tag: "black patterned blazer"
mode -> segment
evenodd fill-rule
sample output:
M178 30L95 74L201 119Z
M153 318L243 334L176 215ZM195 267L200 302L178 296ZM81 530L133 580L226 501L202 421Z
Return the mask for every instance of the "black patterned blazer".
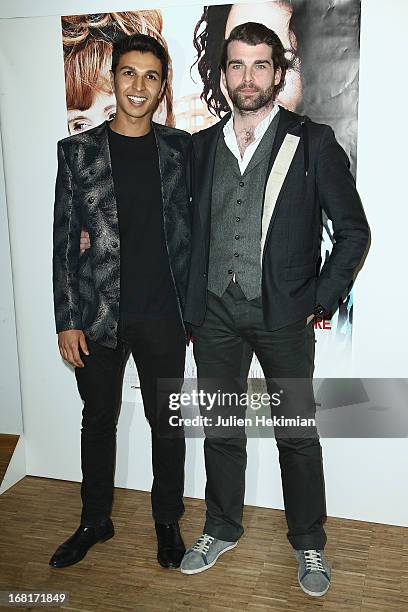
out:
M80 329L92 340L108 347L115 348L117 343L117 330L119 315L120 285L120 243L118 219L108 140L108 127L105 123L88 131L65 138L58 143L58 169L55 192L53 270L54 307L57 332L72 329ZM173 281L175 285L181 318L184 308L190 252L191 217L190 213L189 154L191 139L189 134L180 130L152 123L158 149L161 180L165 239ZM90 233L91 247L81 256L79 250L80 233L83 226Z

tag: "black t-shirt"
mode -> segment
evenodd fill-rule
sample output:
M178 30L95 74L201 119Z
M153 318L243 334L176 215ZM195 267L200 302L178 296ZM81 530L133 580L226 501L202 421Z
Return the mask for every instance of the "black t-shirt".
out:
M130 137L119 134L108 128L109 144L119 223L121 267L120 278L120 316L135 319L152 319L178 316L176 293L171 275L168 255L164 236L163 211L158 151L153 130L141 137Z

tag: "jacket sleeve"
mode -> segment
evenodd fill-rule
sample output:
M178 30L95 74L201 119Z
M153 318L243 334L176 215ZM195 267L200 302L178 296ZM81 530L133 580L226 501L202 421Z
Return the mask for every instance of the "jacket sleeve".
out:
M324 132L321 139L317 162L317 188L320 205L325 211L332 222L335 243L328 259L323 266L318 279L316 302L329 311L336 308L338 299L349 286L352 281L368 245L370 233L369 228L360 198L357 192L354 179L349 169L349 160L342 147L338 144L330 127L324 125Z
M72 173L67 161L63 146L61 141L58 145L58 168L56 181L55 194L53 236L53 286L55 319L57 332L73 329L82 329L78 282L79 247L80 241L81 221Z

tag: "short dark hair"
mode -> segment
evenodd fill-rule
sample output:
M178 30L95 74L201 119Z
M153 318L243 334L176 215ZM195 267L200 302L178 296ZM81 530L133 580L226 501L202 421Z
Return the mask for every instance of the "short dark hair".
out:
M132 51L139 51L143 53L148 52L152 53L154 56L160 60L162 68L162 82L167 80L169 67L169 58L167 50L154 38L148 35L138 33L128 36L124 36L115 42L113 43L112 56L112 71L114 75L121 56Z
M248 22L237 26L231 30L229 37L224 41L221 52L220 67L225 72L227 67L228 49L229 44L234 41L239 41L253 46L264 43L271 47L271 55L275 70L281 68L281 79L279 84L274 87L274 98L284 86L286 72L291 63L285 58L285 50L280 39L276 33L263 24L252 22Z

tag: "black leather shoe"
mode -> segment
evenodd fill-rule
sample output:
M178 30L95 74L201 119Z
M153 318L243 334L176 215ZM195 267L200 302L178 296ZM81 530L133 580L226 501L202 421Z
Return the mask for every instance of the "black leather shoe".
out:
M181 536L178 522L167 524L156 523L155 526L157 537L158 545L157 560L162 567L169 568L178 568L186 551L184 543Z
M71 537L58 547L56 551L49 561L50 566L56 568L66 567L74 564L82 560L93 545L98 542L104 542L114 536L114 528L111 519L107 519L97 526L91 526L81 525Z

